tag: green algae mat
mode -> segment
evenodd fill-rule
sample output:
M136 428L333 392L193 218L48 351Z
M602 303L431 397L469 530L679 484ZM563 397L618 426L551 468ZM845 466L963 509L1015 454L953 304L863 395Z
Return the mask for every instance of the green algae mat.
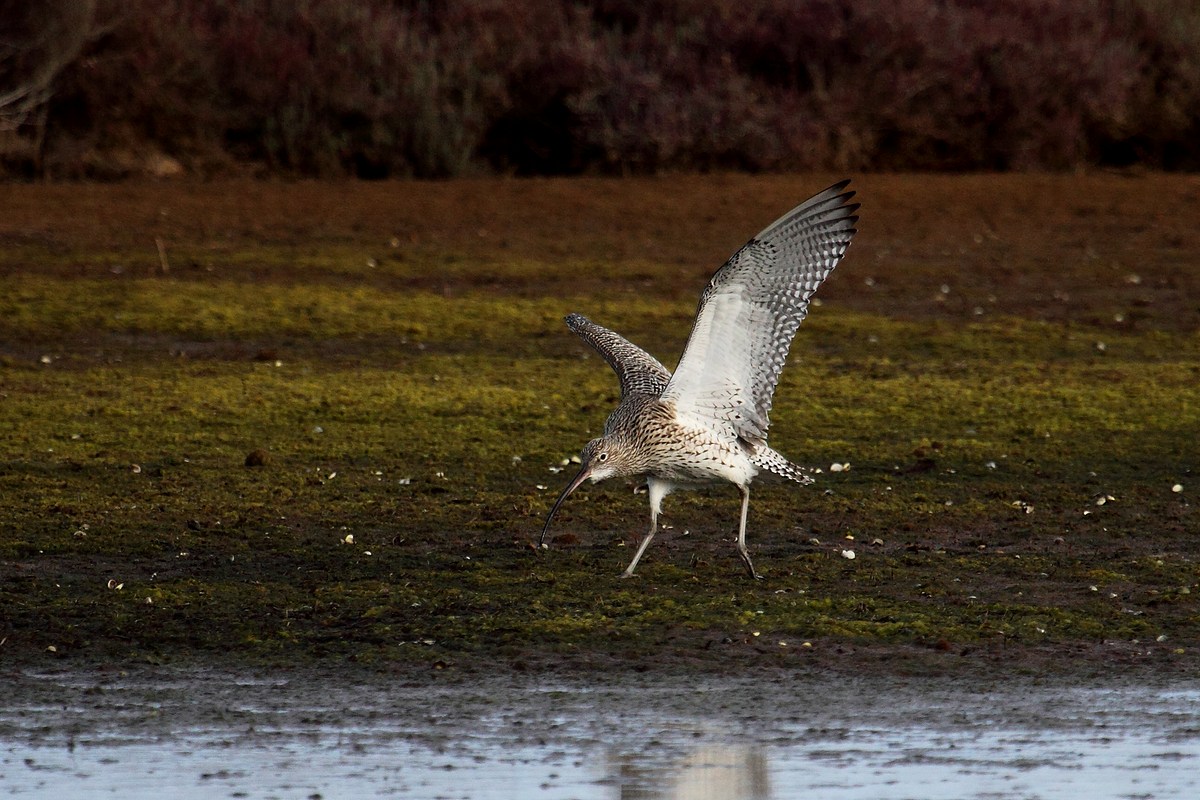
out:
M1187 669L1200 655L1200 227L1200 178L1172 176L866 176L853 181L862 203L860 233L799 332L775 400L771 443L795 462L823 469L814 487L755 483L747 541L765 581L749 582L736 556L737 490L722 486L667 498L661 531L632 580L618 579L649 519L644 490L620 480L582 489L561 510L547 551L534 547L548 506L573 472L568 460L601 428L618 395L611 370L561 323L574 310L617 330L674 366L705 280L750 234L838 176L712 176L619 180L483 180L440 183L220 183L0 186L0 660L165 661L205 657L288 663L337 659L380 665L447 667L466 664L801 664L919 652L933 659L1012 658L1161 663Z

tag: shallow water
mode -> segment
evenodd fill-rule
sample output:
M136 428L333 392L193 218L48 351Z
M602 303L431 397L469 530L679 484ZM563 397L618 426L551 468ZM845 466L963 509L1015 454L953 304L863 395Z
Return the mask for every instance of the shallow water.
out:
M260 675L215 671L157 669L132 673L20 672L5 676L7 700L0 709L0 797L214 798L606 798L881 798L1200 798L1200 684L1149 686L1123 681L1087 686L1008 680L979 685L968 680L762 675L727 679L614 675L590 683L513 677L466 680L438 675L417 683L333 672Z

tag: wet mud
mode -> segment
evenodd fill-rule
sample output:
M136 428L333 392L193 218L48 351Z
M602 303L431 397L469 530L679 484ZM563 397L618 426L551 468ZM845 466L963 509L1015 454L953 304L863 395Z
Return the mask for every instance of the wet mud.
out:
M1115 675L1081 684L973 676L963 679L795 672L699 677L682 673L598 674L580 678L499 675L409 680L348 670L259 672L149 668L122 672L26 671L5 675L7 700L0 714L0 779L7 797L119 795L123 797L231 797L580 798L648 798L770 800L809 794L826 798L1056 798L1093 797L1188 798L1200 788L1200 684Z

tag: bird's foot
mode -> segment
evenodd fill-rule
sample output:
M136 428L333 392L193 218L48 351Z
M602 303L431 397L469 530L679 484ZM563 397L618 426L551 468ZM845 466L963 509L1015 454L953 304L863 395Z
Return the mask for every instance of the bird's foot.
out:
M762 576L757 573L747 553L739 551L739 554L750 577L755 580L763 580Z

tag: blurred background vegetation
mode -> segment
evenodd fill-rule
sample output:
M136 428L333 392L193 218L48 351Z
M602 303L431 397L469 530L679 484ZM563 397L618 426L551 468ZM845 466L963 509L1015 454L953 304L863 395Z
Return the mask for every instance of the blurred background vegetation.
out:
M615 174L707 170L1072 170L1106 166L1195 171L1200 165L1200 4L1192 0L858 0L443 0L0 0L0 174L9 178L110 179L139 174L278 174L299 176L430 177L489 174Z

